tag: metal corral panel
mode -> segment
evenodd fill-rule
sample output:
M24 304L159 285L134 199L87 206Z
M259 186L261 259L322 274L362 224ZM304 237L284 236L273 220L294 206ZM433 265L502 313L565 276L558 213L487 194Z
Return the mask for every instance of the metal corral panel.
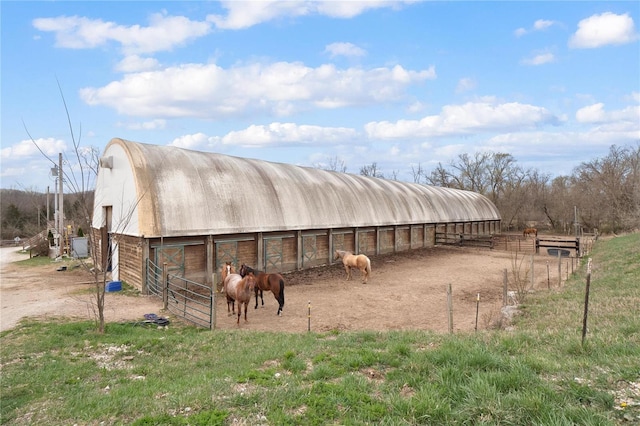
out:
M103 157L110 168L101 167L97 180L94 215L94 227L106 226L105 205L112 209L111 230L118 233L148 237L163 236L213 235L288 230L319 229L465 221L500 220L500 215L494 204L479 193L369 177L183 149L169 146L159 146L112 139L105 149Z

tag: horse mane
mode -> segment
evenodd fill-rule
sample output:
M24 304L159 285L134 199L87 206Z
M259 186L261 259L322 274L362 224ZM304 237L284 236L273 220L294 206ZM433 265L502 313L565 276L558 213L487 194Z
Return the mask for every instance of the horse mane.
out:
M240 268L239 273L243 277L249 273L253 273L255 277L256 276L264 272L255 269L243 263Z

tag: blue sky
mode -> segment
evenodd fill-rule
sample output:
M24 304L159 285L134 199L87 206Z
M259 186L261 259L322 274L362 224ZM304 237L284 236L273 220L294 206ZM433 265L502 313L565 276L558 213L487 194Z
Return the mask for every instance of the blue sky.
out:
M374 163L385 176L413 182L412 168L420 167L428 173L440 163L446 165L463 153L498 152L513 154L518 165L555 176L569 174L579 163L606 156L611 145L634 146L640 142L640 4L636 1L612 2L496 2L395 2L369 1L98 2L94 1L1 2L1 187L44 191L55 183L47 173L50 167L32 141L55 160L61 151L72 168L77 166L61 93L65 98L76 137L82 147L94 147L101 153L111 137L313 167L327 167L334 160L344 163L349 173L358 173L362 166Z

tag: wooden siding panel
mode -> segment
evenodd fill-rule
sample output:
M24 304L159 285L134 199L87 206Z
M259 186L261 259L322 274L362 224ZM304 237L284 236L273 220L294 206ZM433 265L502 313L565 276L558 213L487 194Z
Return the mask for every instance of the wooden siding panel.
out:
M359 237L358 254L365 254L371 256L376 254L376 230L368 230L366 231L361 231L358 233Z
M258 263L257 260L257 248L255 240L250 240L246 241L238 241L237 260L238 264L237 267L239 268L243 263L256 269Z
M202 245L189 245L184 247L184 262L185 270L184 274L185 278L198 282L204 282L206 267L206 247L203 243Z
M140 239L136 237L124 236L120 235L118 238L118 250L119 268L118 272L120 281L122 281L142 291L143 262L142 255L142 245Z
M415 249L420 248L424 246L424 226L420 225L421 226L411 226L411 249Z
M396 251L406 251L410 249L410 227L398 227L396 230L396 235L397 239L396 244Z
M393 228L380 229L379 234L380 241L379 248L379 254L391 253L394 251L395 243L394 232Z

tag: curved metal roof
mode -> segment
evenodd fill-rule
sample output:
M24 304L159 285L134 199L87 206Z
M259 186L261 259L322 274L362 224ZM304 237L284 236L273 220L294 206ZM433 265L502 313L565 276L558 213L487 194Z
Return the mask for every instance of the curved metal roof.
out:
M105 206L111 206L111 230L130 235L161 236L179 236L372 226L490 220L501 220L496 206L482 195L472 192L362 176L291 165L188 150L175 147L144 144L115 138L108 143L103 156L104 161L97 178L94 217L94 226L100 227L106 223Z

